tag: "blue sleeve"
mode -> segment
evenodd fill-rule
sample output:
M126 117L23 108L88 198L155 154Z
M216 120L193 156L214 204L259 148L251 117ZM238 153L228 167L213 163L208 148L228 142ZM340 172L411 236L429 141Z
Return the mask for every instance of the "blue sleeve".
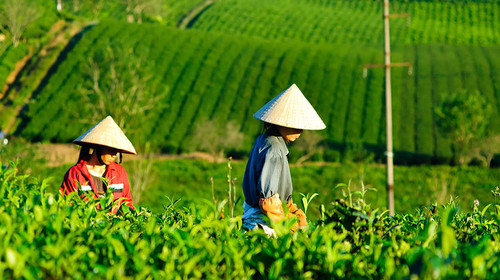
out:
M265 160L262 170L261 175L259 182L259 189L261 198L267 199L271 197L278 192L281 177L281 173L283 168L283 161L280 155L270 152L272 153L267 152Z

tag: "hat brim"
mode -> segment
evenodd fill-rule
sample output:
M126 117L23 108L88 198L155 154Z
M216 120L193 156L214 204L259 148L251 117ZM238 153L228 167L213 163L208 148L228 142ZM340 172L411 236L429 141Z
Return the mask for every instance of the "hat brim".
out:
M258 111L254 115L255 118L268 123L285 127L306 130L321 130L326 128L326 126L315 110L296 85L294 84L266 104Z
M127 154L131 154L135 155L138 154L134 151L130 151L122 149L121 149L114 147L102 144L93 143L78 141L74 140L76 141L71 142L77 145L84 146L89 146L91 147L96 146L100 146L109 148L114 149L120 152Z

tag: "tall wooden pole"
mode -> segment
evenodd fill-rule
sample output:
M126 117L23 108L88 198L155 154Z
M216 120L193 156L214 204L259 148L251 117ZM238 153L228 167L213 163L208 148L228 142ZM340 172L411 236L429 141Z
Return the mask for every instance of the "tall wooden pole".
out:
M389 212L392 217L395 213L394 206L394 195L393 191L394 187L393 170L393 160L392 129L392 113L391 90L391 75L390 52L390 43L389 20L389 0L384 0L384 24L385 46L385 85L386 113L386 139L387 149L386 153L387 159L387 195Z
M368 68L374 68L385 67L385 88L386 110L386 124L387 128L386 133L386 151L385 155L387 156L387 197L389 212L392 217L395 213L394 200L394 189L393 166L393 160L394 156L393 152L392 129L392 119L391 84L391 67L405 66L409 68L408 74L411 75L412 71L412 64L408 62L398 63L390 63L390 43L389 20L390 18L401 17L409 17L408 13L389 15L389 0L384 0L384 55L385 59L384 64L369 64L364 66L363 72L363 76L366 77Z

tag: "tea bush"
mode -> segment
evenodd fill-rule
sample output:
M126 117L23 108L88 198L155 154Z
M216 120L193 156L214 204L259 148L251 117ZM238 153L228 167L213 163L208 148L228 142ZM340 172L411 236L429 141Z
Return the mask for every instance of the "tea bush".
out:
M269 237L259 230L242 231L240 217L221 218L216 208L199 204L178 209L175 202L165 206L161 213L153 214L145 208L133 210L124 205L116 215L109 213L112 195L86 202L75 194L66 197L47 192L48 184L46 180L39 181L28 175L17 174L15 164L0 165L0 249L0 277L5 278L39 279L44 278L74 278L79 279L132 277L137 279L228 278L242 279L251 277L280 278L366 278L370 279L418 277L428 279L455 278L473 278L496 279L500 274L499 205L489 205L481 209L477 205L472 213L460 213L453 202L443 206L426 208L415 214L399 214L390 218L385 211L370 208L361 198L335 200L329 206L322 206L321 219L311 222L307 229L294 233L290 231L291 223L273 224L277 234L276 238Z

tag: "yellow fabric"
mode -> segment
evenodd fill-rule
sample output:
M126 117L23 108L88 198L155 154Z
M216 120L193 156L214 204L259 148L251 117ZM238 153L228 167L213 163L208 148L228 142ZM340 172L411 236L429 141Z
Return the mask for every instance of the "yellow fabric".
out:
M297 216L296 217L299 219L298 226L300 228L308 226L307 219L306 215L305 214L302 210L298 208L296 204L293 203L292 199L290 199L290 200L287 205L287 206L289 210L289 217Z
M285 216L282 204L278 194L276 194L270 198L264 199L259 199L259 206L262 212L268 216L272 221L277 222L283 220ZM288 218L297 217L299 221L292 228L292 232L304 227L308 227L307 218L305 213L295 205L291 199L287 204L288 212Z
M263 213L267 215L269 218L275 222L277 222L281 220L285 217L282 204L278 194L276 194L271 197L266 199L260 198L259 201L259 207Z

